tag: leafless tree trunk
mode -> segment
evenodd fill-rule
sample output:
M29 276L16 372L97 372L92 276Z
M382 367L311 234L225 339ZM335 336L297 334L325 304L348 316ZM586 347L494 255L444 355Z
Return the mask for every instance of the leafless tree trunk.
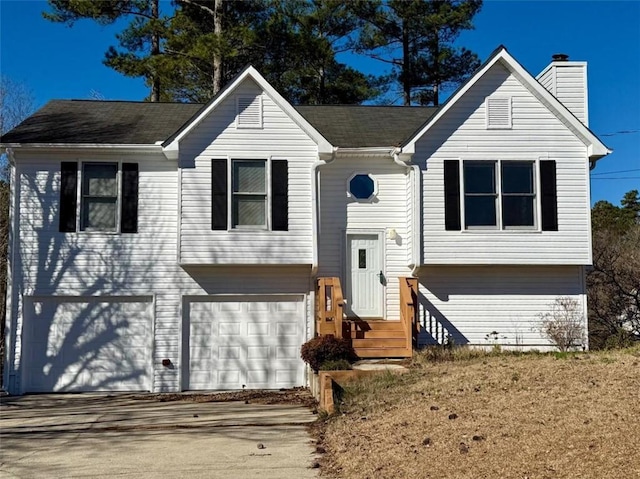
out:
M151 102L160 102L160 91L161 87L158 73L154 70L152 80ZM151 53L152 57L160 55L160 36L156 25L154 25L151 41ZM159 0L152 0L151 15L156 22L159 18Z
M216 95L222 88L222 56L219 49L214 53L213 64L214 68L213 77L213 94ZM222 27L223 7L223 0L215 0L214 7L214 33L217 39L221 39L223 29Z

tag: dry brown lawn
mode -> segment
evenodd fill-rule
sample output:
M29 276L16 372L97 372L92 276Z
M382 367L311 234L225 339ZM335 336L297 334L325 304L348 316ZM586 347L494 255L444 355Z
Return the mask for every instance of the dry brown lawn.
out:
M640 348L626 351L561 355L498 355L470 358L449 362L430 363L419 357L414 371L401 376L386 375L355 384L346 389L340 412L328 420L320 434L326 452L322 469L324 477L385 479L406 478L617 478L640 478Z

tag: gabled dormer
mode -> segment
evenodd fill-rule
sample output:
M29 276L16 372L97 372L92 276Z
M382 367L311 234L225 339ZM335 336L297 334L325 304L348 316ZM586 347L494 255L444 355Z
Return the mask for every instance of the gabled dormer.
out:
M220 93L163 145L166 156L178 159L180 179L179 208L179 260L182 265L260 264L311 264L313 260L312 164L323 155L331 153L332 147L254 68L248 67Z

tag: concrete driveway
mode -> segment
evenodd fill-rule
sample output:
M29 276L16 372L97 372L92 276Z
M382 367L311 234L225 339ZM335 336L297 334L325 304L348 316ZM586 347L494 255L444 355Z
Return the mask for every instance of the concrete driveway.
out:
M37 395L2 399L0 406L0 478L72 478L76 477L173 478L317 478L317 470L308 468L315 458L313 444L304 426L316 419L310 410L301 406L246 404L242 402L163 402L137 395L109 395L82 394L78 395Z

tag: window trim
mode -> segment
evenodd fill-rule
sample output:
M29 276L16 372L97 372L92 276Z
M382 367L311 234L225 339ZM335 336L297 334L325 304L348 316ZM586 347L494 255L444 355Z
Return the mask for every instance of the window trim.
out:
M542 231L541 224L540 157L534 160L528 159L508 159L498 158L494 160L489 160L484 159L459 159L460 197L460 224L462 232L525 232L529 233ZM533 225L513 226L504 226L502 202L503 195L502 188L502 164L506 162L521 163L527 163L532 165L533 173ZM494 170L496 191L495 196L496 220L496 225L488 226L467 226L466 222L465 199L466 195L465 190L465 175L464 168L465 162L474 163L492 163L495 165Z
M369 172L361 171L355 171L347 178L346 185L346 193L348 198L351 198L355 201L361 203L369 203L373 202L378 195L378 182L376 177ZM367 198L360 199L351 193L350 186L351 181L357 176L361 176L359 175L364 175L369 177L373 182L373 191L371 195Z
M272 195L271 186L271 158L241 157L227 157L227 182L229 194L227 204L227 231L271 231L271 199ZM246 193L246 196L260 196L264 194L265 198L265 225L238 225L234 226L234 208L235 198L238 193L234 192L233 175L234 164L236 161L243 162L263 162L265 170L265 193L255 194Z
M78 183L79 187L77 193L77 208L76 231L81 233L96 234L121 234L121 209L122 193L121 189L122 185L122 161L80 161L80 168L78 168ZM85 199L84 191L85 169L86 165L116 165L116 176L115 229L104 229L88 228L84 226Z

